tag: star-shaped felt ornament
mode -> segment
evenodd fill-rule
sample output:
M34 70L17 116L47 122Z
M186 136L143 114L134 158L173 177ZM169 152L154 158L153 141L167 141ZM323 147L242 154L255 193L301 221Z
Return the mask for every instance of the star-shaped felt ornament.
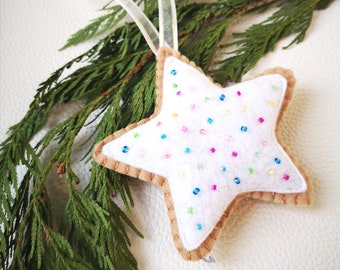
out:
M254 79L224 88L215 84L192 62L178 52L163 46L157 53L157 72L156 77L157 97L155 111L151 117L130 125L116 132L97 144L94 151L94 159L105 167L130 176L155 183L162 187L168 212L175 245L184 258L190 260L199 260L209 253L219 233L239 200L250 197L292 205L305 204L309 202L306 174L297 163L281 145L277 135L277 127L292 95L295 79L290 71L278 68Z

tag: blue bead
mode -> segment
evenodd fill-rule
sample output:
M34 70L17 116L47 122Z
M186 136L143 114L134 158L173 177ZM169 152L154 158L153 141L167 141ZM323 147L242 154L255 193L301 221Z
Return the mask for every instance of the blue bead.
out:
M247 127L245 126L241 126L240 130L241 128L241 131L246 132L247 131Z
M123 146L122 149L123 154L124 153L128 153L129 151L129 147L127 146Z
M174 76L178 73L177 72L174 68L172 71L171 69L171 75Z
M212 124L214 120L213 119L209 117L207 120L208 123L211 124Z
M227 170L227 168L225 166L221 168L222 172L226 172Z
M240 184L241 181L240 180L238 177L235 177L234 180L235 184Z
M276 158L274 159L275 163L280 164L281 162L282 161L278 158Z
M202 230L202 224L199 223L196 225L198 230Z
M161 136L161 139L164 139L168 136L165 134L161 134L160 138Z
M220 94L222 95L218 98L222 101L226 100L225 99L225 95L224 94Z
M196 187L193 191L194 196L195 195L198 195L200 193L200 189Z
M186 148L185 149L185 153L190 153L190 148L188 147Z

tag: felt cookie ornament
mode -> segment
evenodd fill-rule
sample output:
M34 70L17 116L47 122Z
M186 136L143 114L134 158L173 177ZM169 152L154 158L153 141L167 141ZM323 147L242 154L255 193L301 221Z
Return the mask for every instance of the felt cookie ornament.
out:
M296 161L280 143L277 133L278 125L292 95L295 82L292 72L281 68L269 70L257 78L224 88L215 84L192 62L177 51L175 9L173 1L160 1L160 35L134 4L128 1L121 1L122 6L131 14L144 33L148 31L147 40L157 57L156 86L157 96L155 110L152 116L130 125L116 132L97 144L94 151L94 161L108 168L124 174L157 184L162 188L168 212L173 239L176 247L185 260L198 260L205 257L211 250L215 241L238 201L248 197L294 205L306 204L309 200L306 174ZM150 35L160 39L159 49L154 44Z

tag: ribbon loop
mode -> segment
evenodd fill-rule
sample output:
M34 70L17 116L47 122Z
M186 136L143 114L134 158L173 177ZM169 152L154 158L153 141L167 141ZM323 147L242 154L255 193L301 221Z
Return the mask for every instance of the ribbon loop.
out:
M129 14L140 30L149 46L155 55L157 55L157 51L159 46L159 34L157 30L151 22L135 3L131 0L116 0L117 3Z
M160 38L159 42L160 46L162 46L166 44L169 44L174 50L178 50L178 42L177 19L175 1L173 0L158 0L159 18L159 26Z
M131 0L116 0L117 3L129 14L140 30L153 53L157 55L158 48L162 46L171 46L174 50L178 50L177 23L177 19L175 1L173 0L158 0L159 18L159 33L155 27L152 23L135 3Z

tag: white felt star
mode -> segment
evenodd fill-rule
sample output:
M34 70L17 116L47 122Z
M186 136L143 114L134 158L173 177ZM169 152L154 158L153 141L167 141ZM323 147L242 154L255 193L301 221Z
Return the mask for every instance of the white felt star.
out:
M275 200L276 194L284 194L279 200L286 202L290 195L305 192L307 187L304 177L276 138L276 126L287 104L287 97L291 96L291 87L287 87L287 79L280 74L271 74L225 88L216 85L188 60L170 49L162 48L158 55L157 84L158 91L155 114L150 118L129 126L110 136L96 146L94 157L96 161L111 169L140 179L153 181L163 187L176 246L186 259L199 259L211 250L213 243L236 201L244 196L253 197L271 194L267 200Z

